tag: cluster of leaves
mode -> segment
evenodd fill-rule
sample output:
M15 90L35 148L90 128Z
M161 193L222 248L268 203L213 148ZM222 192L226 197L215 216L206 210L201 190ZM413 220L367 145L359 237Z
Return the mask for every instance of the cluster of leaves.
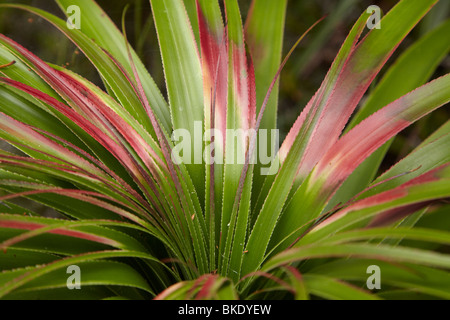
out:
M375 78L403 39L438 0L401 0L382 20L382 29L372 29L360 40L371 13L364 12L351 30L323 82L292 127L275 158L282 164L275 175L261 175L262 163L251 164L256 145L255 136L235 145L225 137L204 142L192 141L192 149L210 155L224 155L221 162L202 164L173 163L172 158L172 130L183 129L195 136L195 122L201 122L206 130L249 129L276 129L278 78L287 58L281 62L284 21L288 0L254 0L244 26L237 0L224 0L225 20L217 1L150 0L164 69L168 99L163 96L125 37L93 0L77 0L83 17L81 30L68 28L66 21L37 8L21 5L1 4L3 10L23 9L38 15L62 31L92 63L103 80L105 91L70 70L45 62L8 37L0 34L0 137L19 152L0 151L0 250L0 298L29 298L106 299L110 298L215 299L295 297L299 298L356 299L405 298L413 294L424 297L450 298L450 256L436 249L450 243L450 233L431 224L428 228L420 225L432 213L438 222L449 209L439 201L450 197L450 122L446 123L405 158L379 177L375 176L392 140L400 131L450 101L450 74L424 84L450 49L450 20L444 23L406 50L372 91L353 118L349 121ZM66 217L60 220L41 217L18 203L15 198L27 198L54 209ZM383 289L375 293L363 289L368 265L379 265L383 274ZM67 266L80 266L82 290L66 290ZM230 155L244 150L246 163L237 165ZM55 0L64 12L75 1Z

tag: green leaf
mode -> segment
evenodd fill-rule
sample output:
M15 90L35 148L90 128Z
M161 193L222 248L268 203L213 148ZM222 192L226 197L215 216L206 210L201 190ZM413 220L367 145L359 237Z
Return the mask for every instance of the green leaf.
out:
M392 103L365 120L347 134L342 137L319 162L308 178L296 192L284 213L284 219L280 220L276 236L273 240L273 244L283 243L282 248L288 247L307 228L307 224L320 216L331 197L347 178L358 166L365 159L375 150L397 133L422 117L450 101L450 74L433 81L415 90ZM287 240L282 239L293 232L297 232Z
M254 65L255 71L255 80L257 89L256 102L257 107L256 112L259 113L267 92L276 74L281 63L284 33L284 28L287 5L287 0L274 1L268 0L253 0L252 5L245 26L245 37L248 44ZM279 84L278 81L273 90L262 119L260 129L276 129L278 105L278 91Z
M94 64L105 82L107 87L111 89L114 95L122 105L126 109L130 112L130 114L142 124L148 132L155 134L149 118L136 93L135 89L132 84L115 62L111 60L111 56L100 48L92 39L77 29L68 29L66 21L39 9L22 5L0 5L3 7L16 8L28 11L37 15L47 20L60 30L76 44L80 49ZM1 42L14 52L15 51L2 40ZM33 68L33 63L27 63Z
M410 228L401 227L397 228L378 228L358 230L353 230L339 233L319 242L339 245L342 243L353 242L381 238L404 239L411 239L450 245L450 233L431 229Z
M424 173L440 166L446 163L450 162L450 150L446 147L450 145L450 133L443 136L418 147L413 152L393 166L386 172L380 176L371 184L372 188L362 194L357 198L365 198L394 188L406 182L411 180Z
M195 1L197 11L196 20L198 20L201 58L203 75L205 132L212 129L226 132L226 109L228 90L228 63L224 29L221 12L218 2L206 0ZM208 223L210 248L210 270L215 270L217 265L216 248L221 228L221 212L222 202L224 183L223 166L223 157L225 138L215 135L209 139L210 144L205 144L205 155L211 156L214 149L214 156L220 160L207 159L206 171L205 206L205 219Z
M345 259L347 260L339 260L324 264L315 268L310 271L311 273L345 280L346 281L358 281L364 284L369 276L366 272L367 268L372 265L376 265L380 268L381 276L381 287L392 286L399 288L403 288L409 291L423 293L444 299L449 299L450 295L448 289L450 286L450 276L448 272L434 268L408 264L402 264L400 265L379 260Z
M272 234L295 179L302 155L305 151L307 146L307 140L303 137L310 137L314 128L312 124L310 127L302 128L301 132L295 137L291 137L294 141L285 160L272 185L267 191L267 196L262 199L263 203L257 219L251 232L247 245L248 254L244 258L243 269L242 271L244 275L254 271L262 264L264 256ZM344 63L356 40L366 22L367 16L362 15L344 44L334 66L333 73L337 73ZM326 89L331 90L329 85ZM318 118L313 120L317 122Z
M17 90L13 92L5 88L1 87L2 97L1 105L2 111L18 120L58 135L65 140L73 143L77 146L92 154L96 154L104 163L115 170L124 177L123 173L124 169L120 167L117 162L103 147L81 128L77 126L64 115L55 110L51 110L43 103ZM21 61L19 56L15 56L8 51L2 46L0 46L0 60L10 61L15 60L16 62L13 66L2 69L0 73L15 80L28 85L38 90L51 96L59 101L63 101L48 84L29 68L25 63ZM21 94L22 98L17 97Z
M39 300L49 300L58 301L62 300L75 301L100 300L111 296L111 290L105 287L93 286L89 286L81 290L68 290L66 286L66 288L57 288L46 290L37 291L21 292L15 292L7 295L3 300L20 300L24 301ZM140 299L144 299L141 296Z
M380 300L378 297L366 291L360 289L342 281L325 276L313 275L308 274L304 276L306 286L311 293L322 298L336 300Z
M0 89L0 104L2 112L3 112L15 119L46 131L73 143L80 147L85 146L74 134L58 121L58 119L51 114L12 91L2 86Z
M200 60L198 50L189 20L183 4L175 0L162 1L151 0L154 19L157 31L164 68L173 126L173 130L184 129L188 131L191 138L190 147L193 152L191 159L191 164L186 165L189 171L199 197L200 203L204 203L205 184L204 177L204 165L194 163L198 156L203 156L202 151L198 149L203 145L195 140L203 137L203 132L196 132L195 125L200 124L199 128L203 129L203 117L204 113L203 96L203 84Z
M50 274L50 273L67 267L73 265L77 265L89 261L103 259L125 257L130 257L146 259L152 261L158 261L150 255L131 251L119 250L115 251L106 251L94 253L90 253L58 260L45 265L38 266L30 269L26 269L22 271L15 271L18 273L4 274L2 280L3 286L0 287L0 298L1 298L13 291L43 276Z
M308 259L314 259L327 257L358 257L377 258L381 257L385 260L400 262L405 262L450 269L450 257L449 255L422 250L400 247L395 247L382 245L358 244L342 244L338 246L326 244L306 246L287 250L275 256L267 261L261 270L267 272L283 265Z
M256 99L256 113L259 113L267 92L277 72L281 62L284 36L284 29L287 5L287 0L274 1L268 0L253 0L245 26L245 37L254 65L255 73ZM260 129L268 130L267 139L267 145L268 157L274 147L278 148L277 141L273 141L269 130L277 129L277 119L279 88L279 80L273 88L272 93L269 99L260 124ZM266 177L261 175L261 168L268 164L261 165L258 158L254 171L252 198L252 205L256 202L257 198L261 191L259 186L262 185Z
M229 300L237 300L237 294L232 284L229 279L210 274L202 276L196 280L190 281L180 282L170 287L156 297L155 300Z
M418 40L405 51L388 70L382 79L352 120L347 129L348 131L363 120L386 105L394 101L410 91L424 84L432 75L443 59L448 53L450 49L450 19ZM329 203L327 208L330 209L340 202L344 203L361 190L366 187L376 174L380 164L392 142L392 140L383 146L361 164L342 186L334 197Z
M90 0L77 1L76 5L80 8L82 23L81 31L97 43L101 47L109 52L127 71L131 76L132 72L124 37L117 27L95 1ZM158 119L167 132L171 127L170 115L169 108L160 91L144 65L133 50L131 50L132 55L134 60L147 97ZM65 14L68 15L67 8L71 5L73 5L73 1L69 0L57 0L57 2Z
M295 300L309 300L310 298L310 294L308 289L306 286L306 282L304 278L300 273L298 270L293 267L285 267L285 271L287 274L289 278L289 283L293 288L295 292Z
M236 136L226 134L225 159L221 230L219 269L222 274L230 277L235 281L239 280L242 259L245 243L250 206L250 198L252 185L253 165L242 182L245 165L243 160L251 138L248 130L254 128L255 114L254 96L252 79L251 62L247 60L244 41L244 33L239 6L236 0L225 1L226 15L228 23L228 102L226 114L227 118L226 129L232 129Z
M23 62L18 59L6 46L0 45L0 65L2 65L15 61L14 65L7 68L0 69L0 74L20 82L31 86L57 99L61 99L48 84L43 80L34 72Z
M448 182L449 171L448 166L443 169L438 169L411 182L406 185L397 188L360 201L350 206L335 213L332 217L327 219L314 229L298 242L298 245L305 243L314 243L316 239L323 239L343 229L354 225L380 214L390 212L395 214L395 210L399 210L422 203L428 203L432 200L449 197L450 193L450 186ZM435 178L434 174L441 178ZM426 181L420 184L420 180Z
M6 249L11 245L15 245L25 240L29 240L42 235L51 233L57 235L55 238L63 238L54 242L63 241L65 237L77 238L96 242L112 246L118 249L140 251L145 253L147 250L140 242L124 233L105 227L106 226L127 228L141 232L148 233L148 231L133 224L116 221L96 220L72 221L53 219L24 216L0 214L0 228L7 228L23 230L31 230L20 234L16 239L10 238L7 241L0 244L0 249ZM35 247L40 247L38 238L28 242ZM41 248L47 248L43 244Z
M124 286L138 288L146 291L154 295L154 294L146 281L138 272L126 264L109 261L89 261L75 264L80 268L80 284L82 291L84 287L93 286ZM30 281L13 292L19 294L34 291L61 288L67 288L67 281L71 274L67 274L65 269L62 267L45 274ZM0 283L7 286L12 280L22 276L26 276L28 272L33 272L33 269L27 268L12 271L0 274ZM8 300L8 295L1 297Z
M11 270L13 269L26 267L32 265L36 265L49 263L55 260L57 257L53 254L35 251L25 250L17 248L11 248L7 250L0 252L0 261L1 271Z

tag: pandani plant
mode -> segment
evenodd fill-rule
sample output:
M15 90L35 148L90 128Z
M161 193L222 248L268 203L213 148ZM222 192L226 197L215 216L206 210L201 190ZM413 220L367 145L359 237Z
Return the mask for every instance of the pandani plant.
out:
M287 0L254 0L244 25L237 0L214 1L208 0L150 0L164 70L167 100L127 40L124 26L121 31L93 0L55 0L65 14L71 5L77 5L81 13L81 29L39 8L4 2L0 7L6 13L18 8L36 14L63 32L91 62L103 80L102 88L66 68L45 62L9 37L0 33L0 137L5 143L0 153L0 298L7 299L364 299L450 298L450 269L448 217L450 208L445 202L450 196L450 121L445 123L408 155L381 175L378 169L397 133L450 101L450 74L426 83L450 50L450 24L448 20L407 48L378 81L374 80L400 43L438 0L401 0L382 19L378 28L366 28L372 13L364 11L350 31L319 89L307 104L270 162L261 161L256 155L259 149L269 150L278 143L273 135L261 144L255 133L276 129L279 75L291 52L281 61ZM26 207L22 199L29 199L59 212L59 219L41 216ZM68 290L69 271L75 266L80 269L80 290ZM184 141L183 155L175 158L173 151L179 147L178 131L201 138ZM381 287L368 288L371 265L380 269ZM239 129L243 137L214 134ZM244 161L235 161L238 152L244 153ZM200 154L206 161L189 161Z

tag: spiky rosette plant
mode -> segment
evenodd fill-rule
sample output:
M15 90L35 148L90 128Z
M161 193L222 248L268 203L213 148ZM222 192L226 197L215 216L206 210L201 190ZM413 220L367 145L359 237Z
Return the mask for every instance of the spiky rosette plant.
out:
M287 0L254 0L244 28L237 0L224 0L224 18L217 1L150 0L166 79L167 101L124 36L93 0L56 0L64 12L74 3L82 12L81 30L44 11L23 5L1 4L1 10L23 9L40 16L62 31L89 59L103 80L105 91L70 70L45 62L7 36L0 35L0 135L11 147L0 152L0 267L0 297L6 299L26 298L89 299L124 298L196 299L273 298L330 298L365 299L421 297L450 298L450 258L440 247L450 244L450 233L438 225L450 208L441 201L450 197L450 125L448 121L400 162L381 175L376 174L392 140L403 129L450 101L450 78L448 74L425 84L449 50L450 21L444 23L408 48L369 93L368 89L398 45L438 0L402 0L381 20L381 28L370 30L360 39L371 13L364 12L352 28L319 89L298 118L274 158L264 162L257 155L260 149L270 149L277 141L273 136L261 144L258 133L276 128L278 78L286 60L280 61ZM55 209L64 219L42 217L21 205L23 197ZM366 286L368 266L376 265L382 270L382 288L371 292ZM81 269L80 290L67 290L68 267ZM230 130L244 135L218 134ZM244 154L243 161L237 162L235 154Z

